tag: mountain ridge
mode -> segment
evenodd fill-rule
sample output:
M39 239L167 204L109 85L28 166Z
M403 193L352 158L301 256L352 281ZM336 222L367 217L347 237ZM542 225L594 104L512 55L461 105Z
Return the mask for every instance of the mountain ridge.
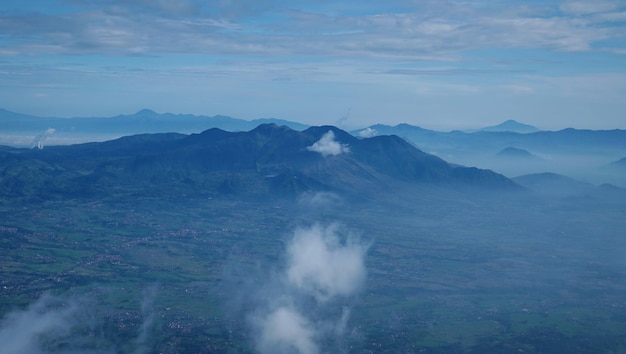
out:
M498 132L505 132L526 133L530 133L540 131L537 127L523 123L521 123L515 120L507 120L499 124L478 129L477 131Z
M0 160L6 165L0 176L4 195L96 195L120 193L127 195L132 193L217 194L224 193L263 196L274 195L291 195L306 191L330 191L358 194L370 189L385 190L400 185L428 184L464 188L480 188L496 190L522 190L520 186L507 178L492 171L451 165L439 157L423 152L397 136L382 136L366 139L359 139L342 130L332 126L311 127L301 132L274 124L264 124L246 132L229 132L216 128L189 135L169 133L135 135L105 142L46 147L42 149L20 149L0 150Z
M366 128L354 130L350 132L356 136L374 136L378 134L387 135L397 135L409 141L424 150L435 151L439 149L456 150L489 151L493 153L509 146L516 146L522 149L532 150L551 149L561 151L568 151L584 149L608 148L618 150L626 149L626 130L617 129L607 130L597 130L566 128L558 131L538 131L529 133L480 131L468 132L456 130L448 132L440 132L406 124L393 126L378 124Z
M26 133L35 135L50 128L54 128L57 134L116 134L120 136L148 133L166 133L170 132L187 133L194 133L214 127L232 131L247 131L263 123L272 123L288 126L296 130L305 130L308 125L286 120L274 118L261 118L250 120L239 119L223 115L217 115L211 116L188 114L158 113L153 110L145 108L131 114L121 114L110 117L73 117L69 118L49 117L42 117L18 113L0 108L0 130L6 133Z

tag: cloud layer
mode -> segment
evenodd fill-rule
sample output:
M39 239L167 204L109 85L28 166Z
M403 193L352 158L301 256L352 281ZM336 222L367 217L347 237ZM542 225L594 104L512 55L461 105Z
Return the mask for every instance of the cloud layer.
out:
M626 4L616 1L566 1L557 6L497 1L487 6L479 2L421 1L411 4L401 1L392 1L385 4L346 2L338 4L325 0L314 5L306 1L295 1L288 4L272 1L207 2L193 1L128 1L111 0L107 1L74 1L74 6L58 12L41 5L36 11L9 7L0 17L0 30L5 40L0 48L0 54L77 54L106 53L110 55L136 55L174 53L272 55L310 55L317 56L358 55L406 58L441 55L453 52L498 47L525 48L548 48L561 51L588 51L601 42L609 48L611 39L623 40L624 25L615 23L625 20ZM63 5L52 0L50 7Z

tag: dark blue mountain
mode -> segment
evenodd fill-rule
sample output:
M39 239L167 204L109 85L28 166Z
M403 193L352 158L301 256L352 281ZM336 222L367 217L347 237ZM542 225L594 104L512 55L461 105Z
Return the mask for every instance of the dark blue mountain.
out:
M105 194L136 195L164 194L184 195L199 194L240 194L260 197L278 194L294 194L305 191L328 190L350 193L362 193L367 190L389 190L409 185L426 184L458 188L479 188L493 190L521 190L516 183L492 171L451 165L437 157L423 152L397 136L380 136L364 139L359 139L333 126L311 127L301 132L273 124L265 124L247 132L229 132L215 128L196 134L145 134L125 137L108 142L46 147L42 149L0 149L2 194L6 196L76 196Z

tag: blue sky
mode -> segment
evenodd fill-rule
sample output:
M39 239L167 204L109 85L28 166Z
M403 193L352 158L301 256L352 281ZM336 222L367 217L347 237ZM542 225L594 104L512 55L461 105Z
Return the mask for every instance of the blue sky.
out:
M245 119L276 117L311 124L335 124L345 127L361 127L376 123L395 124L404 122L429 128L443 130L475 128L514 119L546 129L570 127L596 129L626 128L626 1L516 1L512 0L472 1L421 0L355 1L297 0L293 1L95 0L25 0L0 3L0 107L18 112L46 116L108 116L131 113L146 107L161 112L213 115L222 114Z

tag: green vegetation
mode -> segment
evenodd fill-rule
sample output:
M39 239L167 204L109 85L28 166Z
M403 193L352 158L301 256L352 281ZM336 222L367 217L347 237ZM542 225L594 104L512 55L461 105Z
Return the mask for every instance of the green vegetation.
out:
M618 250L626 243L616 230L626 230L625 207L610 205L591 214L584 208L569 208L559 202L548 203L533 210L525 209L527 201L464 197L431 202L438 195L421 190L411 198L364 200L347 208L348 200L316 210L288 200L261 202L227 197L168 200L156 198L87 200L81 199L26 204L3 202L0 230L2 276L0 280L0 315L29 306L44 293L88 298L94 303L103 335L82 328L89 336L103 336L102 345L128 351L142 324L141 303L145 289L157 287L154 309L156 316L150 347L165 352L250 352L252 348L246 321L248 291L280 265L284 245L294 227L313 222L339 222L373 243L367 255L368 281L360 296L349 301L352 307L350 336L345 340L350 352L508 352L513 351L560 352L561 347L576 352L616 352L626 344L626 271Z

